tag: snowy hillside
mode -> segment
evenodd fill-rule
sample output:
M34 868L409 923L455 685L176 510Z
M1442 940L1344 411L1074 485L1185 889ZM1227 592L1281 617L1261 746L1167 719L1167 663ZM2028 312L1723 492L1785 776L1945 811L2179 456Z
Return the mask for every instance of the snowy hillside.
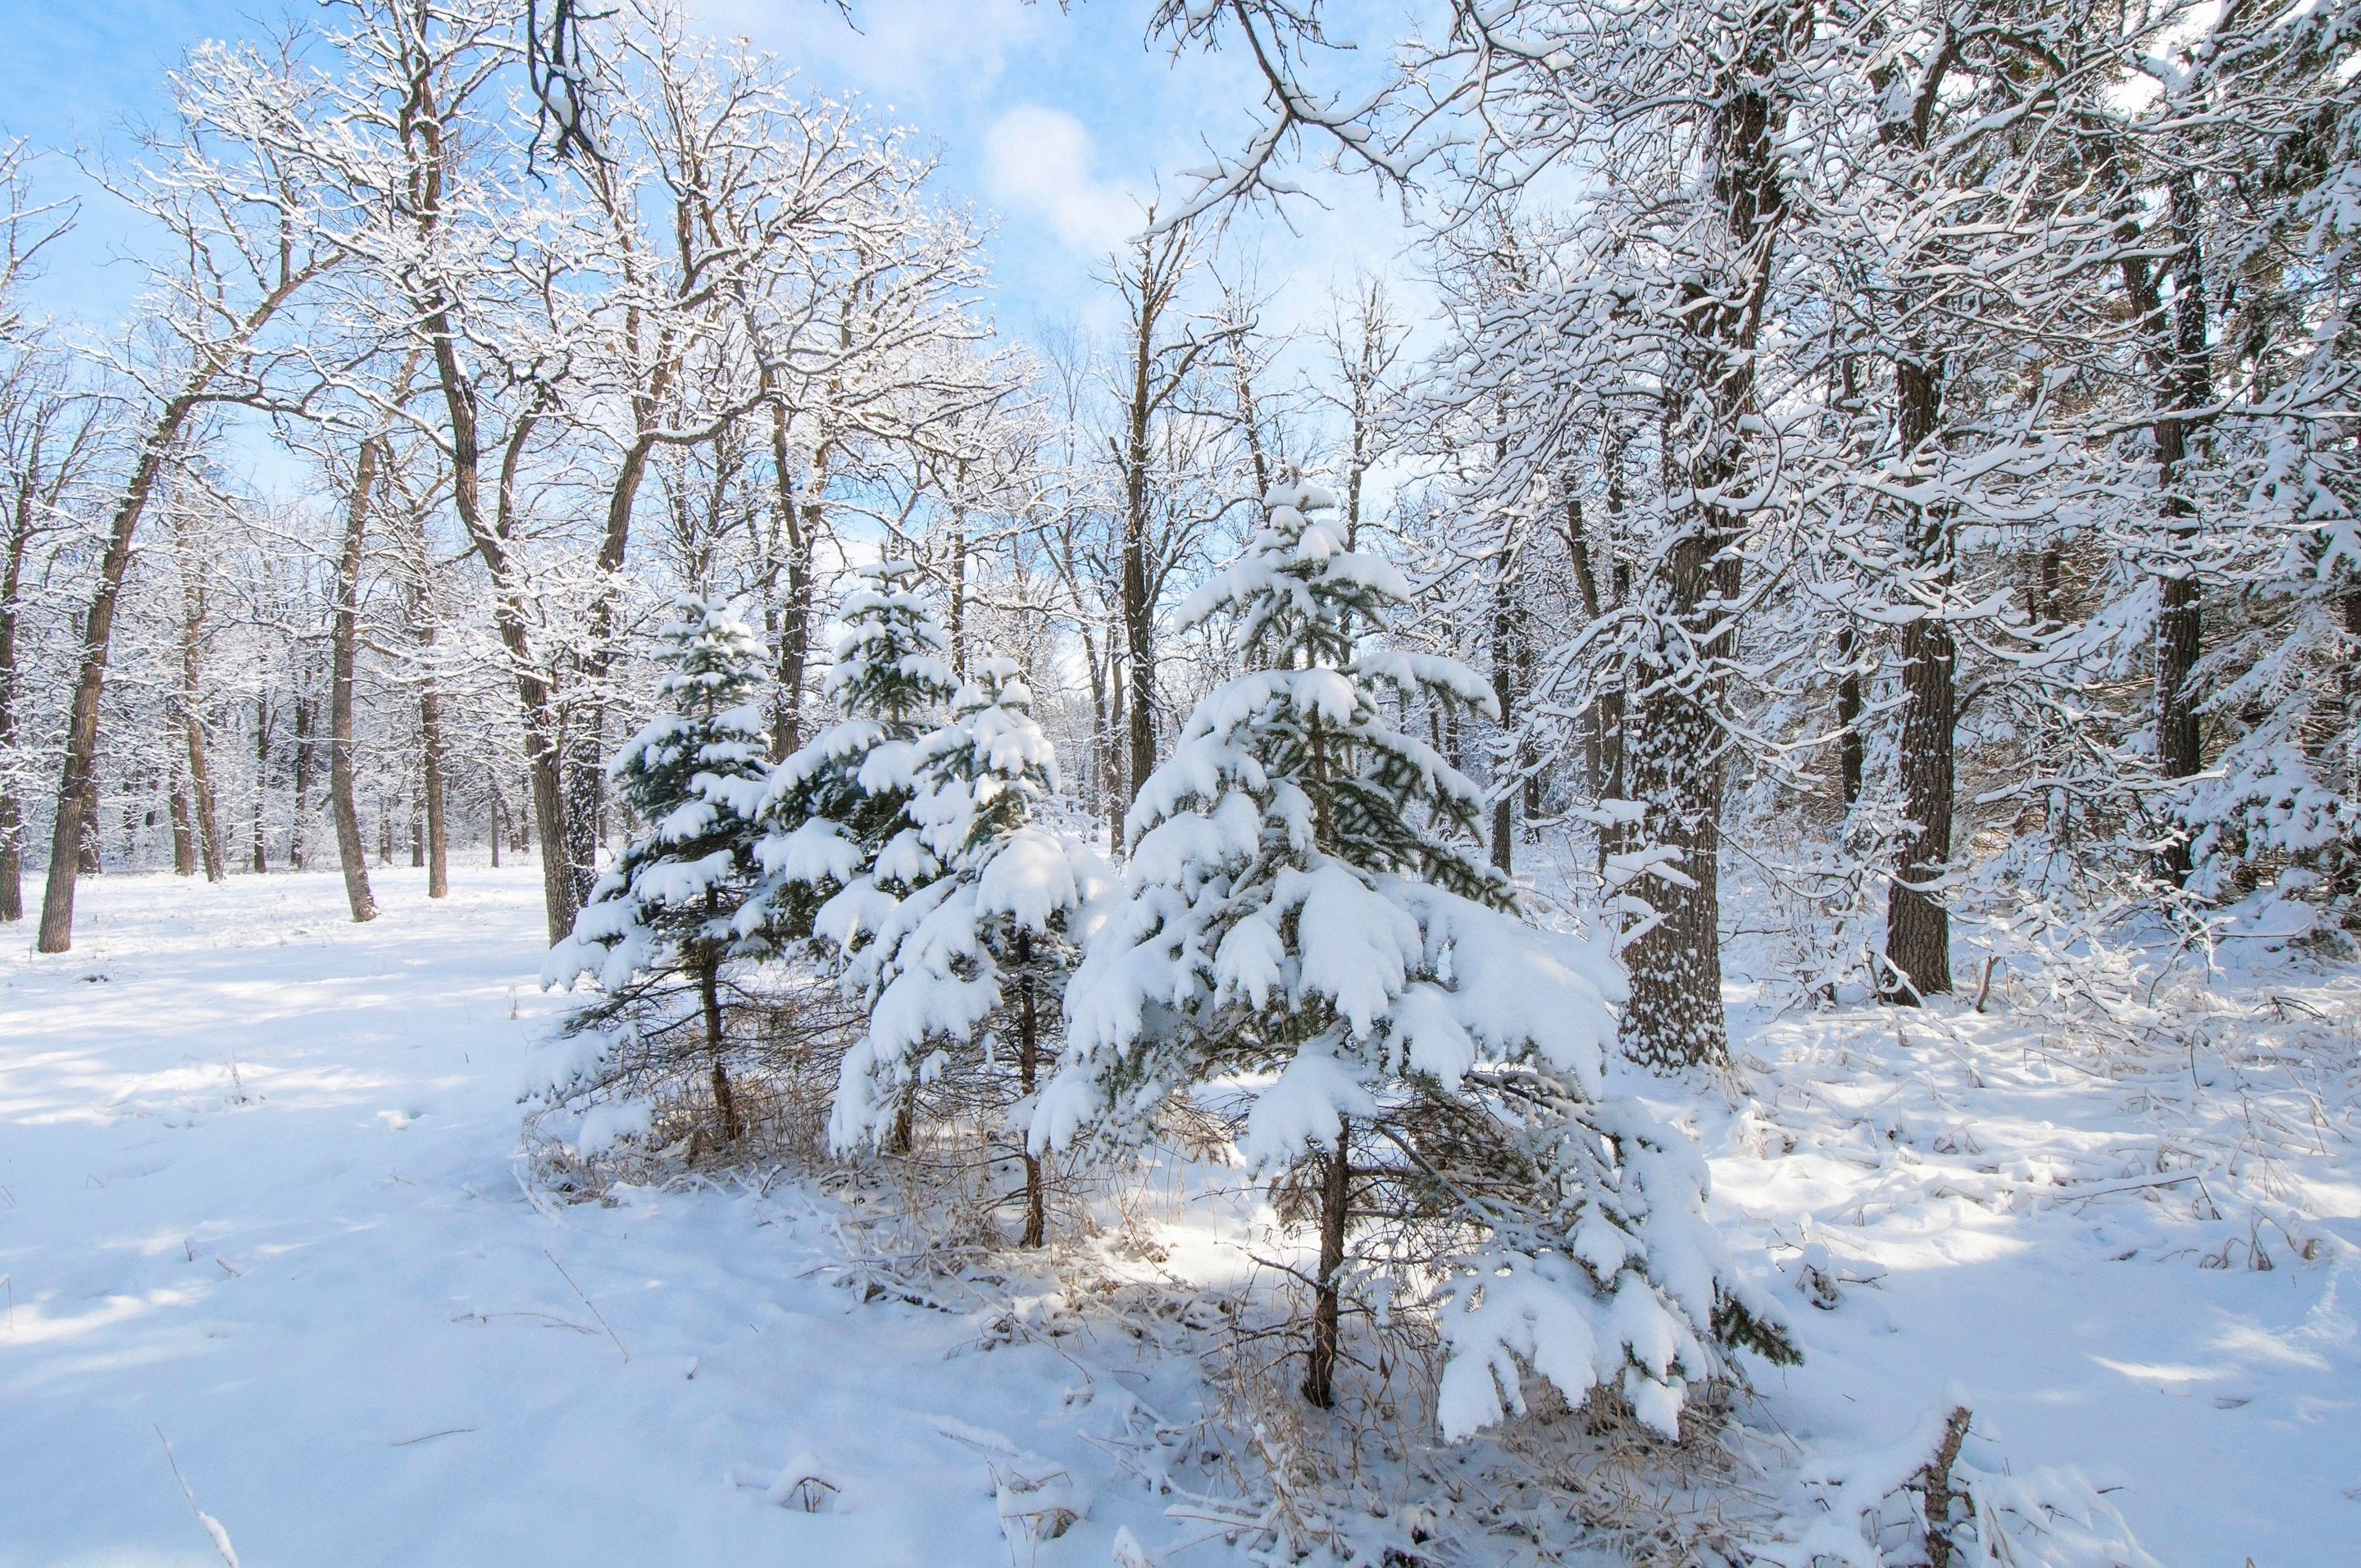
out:
M538 874L472 869L438 908L412 878L387 878L378 923L350 926L335 877L93 880L73 954L6 958L0 994L0 1565L216 1563L194 1499L245 1564L1109 1563L1121 1531L1172 1568L1240 1559L1190 1518L1185 1496L1152 1493L1124 1442L1147 1411L1185 1420L1205 1391L1194 1365L1107 1332L1012 1337L1005 1321L1057 1312L985 1277L946 1284L936 1310L843 1288L842 1207L796 1181L621 1191L615 1205L551 1203L520 1181L518 1073L558 1012L533 983L542 958ZM1752 1107L1697 1129L1716 1152L1717 1207L1744 1266L1793 1299L1807 1361L1767 1375L1745 1420L1823 1461L1903 1440L1958 1380L1996 1466L2077 1465L2114 1502L2146 1550L2170 1565L2343 1563L2361 1509L2361 1345L2354 1332L2361 1184L2338 1082L2299 1083L2206 1051L2093 1088L2067 1042L1964 1006L1919 1014L1740 1019ZM1170 1264L1219 1283L1257 1245L1235 1208L1201 1203L1160 1219ZM2238 981L2350 1037L2356 981L2287 968ZM2150 1165L2161 1146L2222 1149L2209 1223ZM1833 1283L1834 1310L1812 1311L1789 1281L1801 1243ZM2318 1113L2312 1155L2286 1133L2307 1091ZM1758 1475L1766 1499L1809 1466Z

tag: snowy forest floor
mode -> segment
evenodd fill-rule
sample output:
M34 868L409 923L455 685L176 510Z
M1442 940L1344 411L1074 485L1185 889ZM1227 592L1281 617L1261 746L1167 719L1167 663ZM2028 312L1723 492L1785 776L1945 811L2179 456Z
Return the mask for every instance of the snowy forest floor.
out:
M381 919L350 927L333 874L240 877L216 886L115 873L84 882L75 951L34 959L28 925L9 931L0 973L0 1566L219 1563L201 1508L250 1568L278 1564L1107 1563L1120 1528L1162 1557L1180 1530L1105 1441L1126 1401L1088 1397L1094 1384L1171 1409L1196 1385L1113 1336L1006 1343L987 1319L840 1290L829 1201L800 1183L623 1190L616 1205L555 1205L525 1189L516 1097L522 1063L568 1003L535 989L542 948L537 871L463 869L446 903L429 905L420 874L380 873ZM1837 1300L1819 1311L1786 1285L1807 1361L1764 1376L1744 1420L1816 1454L1894 1442L1960 1383L2011 1465L2074 1464L2108 1492L2147 1550L2177 1568L2347 1563L2361 1524L2361 1162L2352 1140L2361 975L2268 955L2189 994L2189 1019L2132 1037L2075 1024L2071 1006L1997 994L1993 1011L1774 1013L1743 985L1731 993L1748 1104L1687 1115L1714 1160L1717 1214L1742 1261L1773 1279L1823 1247ZM1011 1546L994 1482L1054 1471L1084 1519L1031 1551ZM770 1492L808 1469L840 1489L819 1513L778 1507ZM1173 1255L1215 1259L1228 1243L1202 1226ZM1224 1560L1218 1540L1168 1557L1172 1568Z

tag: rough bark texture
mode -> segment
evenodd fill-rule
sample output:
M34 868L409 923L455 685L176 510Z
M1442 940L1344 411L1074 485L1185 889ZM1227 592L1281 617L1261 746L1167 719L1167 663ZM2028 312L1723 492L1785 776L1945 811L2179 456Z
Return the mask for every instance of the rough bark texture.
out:
M381 460L381 438L364 440L358 453L337 569L335 611L333 624L330 709L330 802L342 873L353 920L357 924L374 920L377 911L368 874L366 848L359 824L355 795L354 691L357 641L357 598L368 510Z
M1656 916L1623 949L1632 988L1619 1032L1626 1055L1658 1071L1726 1062L1728 1051L1719 944L1719 824L1727 771L1727 744L1719 721L1728 663L1737 652L1736 605L1742 586L1737 543L1744 519L1701 499L1660 554L1642 590L1655 625L1669 629L1638 652L1627 674L1626 753L1631 798L1644 806L1643 842L1677 851L1677 881L1651 876L1633 887ZM1741 474L1742 423L1756 415L1753 350L1771 280L1773 241L1784 212L1773 159L1773 105L1759 83L1770 78L1779 40L1766 31L1710 115L1710 164L1729 253L1738 259L1715 291L1700 281L1684 286L1684 398L1666 400L1665 452L1686 459L1667 478L1672 488L1711 498ZM1701 415L1701 431L1677 427Z
M1948 871L1953 839L1956 647L1950 630L1938 613L1927 612L1904 624L1901 634L1903 702L1898 761L1906 821L1889 896L1883 992L1888 1001L1910 1004L1951 990L1948 913L1933 886ZM1939 359L1915 345L1895 366L1900 444L1905 453L1917 454L1933 438L1940 406L1943 369ZM1913 508L1906 521L1910 566L1936 594L1949 588L1952 573L1949 524L1937 509Z
M1723 1061L1728 1048L1719 945L1719 818L1726 768L1725 738L1711 706L1719 690L1686 679L1658 658L1640 663L1629 702L1623 754L1630 797L1646 807L1640 836L1646 845L1675 851L1677 881L1645 876L1631 889L1651 907L1657 920L1623 948L1632 990L1620 1029L1622 1049L1635 1062L1662 1071ZM1710 558L1716 543L1700 533L1676 543L1658 582L1666 611L1695 630L1691 646L1710 653L1722 646L1730 632L1700 607L1716 576Z
M439 709L439 696L430 675L419 693L422 742L423 848L430 899L445 897L448 892L447 838L444 766L444 740Z
M1148 586L1147 554L1147 478L1145 469L1144 418L1138 440L1139 465L1128 467L1126 521L1122 556L1120 592L1128 688L1126 695L1126 751L1127 799L1133 799L1155 766L1153 608Z
M824 443L816 454L800 498L795 492L788 440L787 412L784 403L774 403L771 436L782 523L785 532L781 566L786 578L780 618L773 733L774 760L783 759L801 745L801 697L808 655L813 604L814 540L826 521L821 498L827 483L828 449Z
M2168 218L2177 243L2172 304L2164 303L2156 271L2145 258L2127 257L2122 267L2127 297L2146 342L2150 370L2157 381L2156 415L2151 430L2157 465L2159 512L2167 535L2177 547L2193 543L2201 521L2181 486L2193 414L2212 400L2203 258L2198 233L2199 198L2191 176L2184 174L2172 183ZM2156 749L2159 772L2167 780L2191 777L2202 770L2201 735L2191 676L2202 651L2202 624L2198 581L2186 561L2174 560L2158 576L2158 609L2154 638ZM2178 883L2191 869L2186 836L2175 835L2160 855L2161 869Z
M169 806L174 869L176 876L192 876L196 874L198 866L190 807L180 768L174 765L170 771Z
M97 777L94 769L85 779L75 869L82 874L96 874L103 871L101 836L100 795Z
M1943 1437L1935 1454L1916 1477L1923 1497L1926 1523L1926 1552L1928 1568L1949 1568L1954 1553L1952 1510L1955 1502L1969 1501L1969 1494L1952 1487L1952 1472L1972 1421L1971 1412L1962 1405L1949 1412Z

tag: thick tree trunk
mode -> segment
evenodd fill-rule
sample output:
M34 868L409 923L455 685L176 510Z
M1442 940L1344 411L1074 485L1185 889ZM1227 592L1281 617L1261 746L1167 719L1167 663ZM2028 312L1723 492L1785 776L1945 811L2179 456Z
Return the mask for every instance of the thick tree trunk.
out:
M1727 743L1718 718L1739 632L1733 618L1742 586L1741 560L1730 548L1742 537L1741 519L1701 501L1660 558L1644 590L1657 617L1682 629L1677 648L1663 642L1638 650L1627 672L1627 762L1632 798L1646 808L1638 840L1677 852L1676 881L1650 875L1633 888L1652 908L1655 919L1624 945L1631 993L1619 1032L1627 1057L1657 1071L1727 1063L1728 1043L1719 940L1719 822L1727 773ZM1686 286L1687 375L1712 411L1712 438L1672 477L1676 485L1709 497L1738 477L1745 422L1756 416L1753 356L1777 226L1785 213L1772 157L1773 106L1762 89L1741 79L1712 112L1714 189L1734 265L1717 293L1700 282ZM1769 80L1773 60L1760 57L1746 63L1752 82ZM1778 46L1766 38L1763 56Z
M175 875L186 877L197 874L198 863L189 803L179 766L170 768L169 810Z
M520 413L504 441L496 509L487 517L481 488L481 432L475 389L458 357L457 338L446 303L437 299L421 312L421 326L431 349L449 423L453 507L493 583L495 624L514 680L523 718L533 820L540 839L546 933L552 946L570 936L579 905L568 857L561 750L563 738L551 682L533 659L524 591L510 550L510 518L519 467L540 414Z
M1312 1405L1324 1409L1334 1406L1334 1372L1339 1355L1341 1334L1341 1273L1344 1266L1350 1190L1349 1118L1340 1119L1334 1151L1319 1159L1322 1173L1319 1251L1315 1283L1311 1343L1302 1393Z
M187 751L192 806L206 881L220 882L226 876L226 853L218 825L218 815L210 776L203 727L193 703L184 696L181 710L182 739Z
M1626 890L1649 905L1655 920L1625 944L1622 956L1630 975L1631 996L1620 1021L1621 1047L1631 1060L1664 1071L1727 1060L1728 1035L1722 1006L1719 931L1719 821L1725 769L1725 738L1709 705L1712 696L1658 662L1634 670L1623 751L1630 797L1645 808L1633 838L1639 845L1675 850L1674 879L1645 875ZM1702 621L1710 542L1695 535L1675 544L1667 576L1672 613L1696 626ZM1725 633L1717 630L1694 639L1694 646L1710 650Z
M448 892L444 740L439 709L439 696L431 674L422 685L419 700L422 738L423 849L430 898L445 898Z
M1109 841L1111 852L1119 855L1125 851L1124 824L1134 792L1126 780L1127 750L1124 738L1127 732L1127 718L1126 710L1126 682L1118 663L1111 659L1112 705L1107 733Z
M603 684L603 672L586 668L584 685L566 716L566 737L564 773L566 793L566 862L574 905L577 910L587 904L597 881L598 854L601 843L600 818L604 808L603 736L604 703L592 681Z
M1924 998L1951 991L1948 909L1933 894L1933 886L1946 872L1952 850L1955 776L1953 747L1955 648L1947 625L1930 615L1905 625L1902 635L1904 703L1899 762L1905 807L1909 820L1889 899L1886 956L1891 970L1883 989L1887 1000L1915 1005Z
M783 402L774 402L771 441L781 521L785 534L783 566L785 587L779 621L773 731L774 760L784 759L802 743L801 704L811 633L815 538L826 521L823 498L828 481L829 443L818 444L800 497L796 491L788 439L787 411Z
M538 703L539 718L527 719L528 773L535 829L539 839L547 930L551 946L570 936L577 912L569 864L556 725L546 682L536 675L520 677L520 685L534 688L524 700L530 716Z
M1913 1005L1950 990L1949 913L1934 888L1949 869L1953 839L1956 647L1948 625L1938 609L1925 611L1901 628L1902 690L1899 761L1905 818L1894 880L1890 883L1884 972L1880 989L1886 1000ZM1910 458L1921 457L1936 432L1942 394L1943 364L1916 344L1895 365L1899 444ZM1906 519L1909 565L1938 597L1948 591L1952 576L1949 521L1936 509L1913 508Z
M2158 573L2158 611L2154 637L2156 748L2159 773L2167 781L2191 777L2202 770L2201 731L2191 678L2203 649L2200 587L2187 555L2202 523L2183 487L2191 422L2212 400L2208 305L2199 228L2202 214L2193 175L2183 173L2171 185L2168 219L2180 247L2174 260L2174 300L2167 307L2154 269L2145 258L2126 258L2122 266L2127 294L2147 345L2149 366L2158 381L2157 415L2152 429L2157 461L2160 520L2180 555ZM2191 869L2187 836L2176 832L2159 858L2161 869L2178 884Z
M381 438L370 437L359 447L337 569L335 610L333 623L330 709L330 805L338 847L339 861L353 921L363 924L376 918L377 910L368 876L367 855L355 798L355 753L354 696L357 643L357 598L368 511L383 453Z
M97 874L103 871L100 822L101 813L98 780L94 770L86 777L78 844L76 871L82 874Z
M1151 434L1156 413L1179 387L1180 373L1159 378L1157 331L1185 269L1185 252L1177 235L1159 259L1154 239L1141 239L1137 274L1127 281L1136 288L1131 335L1123 466L1125 502L1118 591L1128 689L1126 699L1128 801L1135 800L1156 764L1155 712L1154 589L1149 559Z

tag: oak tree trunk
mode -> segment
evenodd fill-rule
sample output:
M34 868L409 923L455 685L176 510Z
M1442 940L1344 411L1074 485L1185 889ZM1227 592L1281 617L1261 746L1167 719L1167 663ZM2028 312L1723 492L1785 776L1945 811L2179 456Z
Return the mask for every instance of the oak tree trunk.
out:
M368 874L367 853L355 799L355 738L354 698L357 642L357 595L364 554L368 516L382 455L381 437L364 440L358 452L336 576L336 601L332 629L330 715L330 807L338 847L339 861L352 918L357 924L374 920L377 910Z
M188 797L179 767L173 765L169 773L168 805L175 875L194 876L199 869Z
M1898 759L1905 818L1889 895L1884 970L1879 991L1887 1001L1911 1005L1951 989L1948 908L1939 900L1938 884L1948 871L1952 848L1955 784L1956 646L1940 609L1925 609L1901 628L1902 703ZM1905 455L1920 457L1936 432L1942 394L1942 360L1916 343L1895 365L1899 442ZM1939 508L1913 507L1905 519L1909 567L1939 594L1949 588L1952 576L1950 526Z
M443 898L448 892L444 739L440 718L439 695L430 674L420 689L423 784L423 859L428 873L428 897Z

